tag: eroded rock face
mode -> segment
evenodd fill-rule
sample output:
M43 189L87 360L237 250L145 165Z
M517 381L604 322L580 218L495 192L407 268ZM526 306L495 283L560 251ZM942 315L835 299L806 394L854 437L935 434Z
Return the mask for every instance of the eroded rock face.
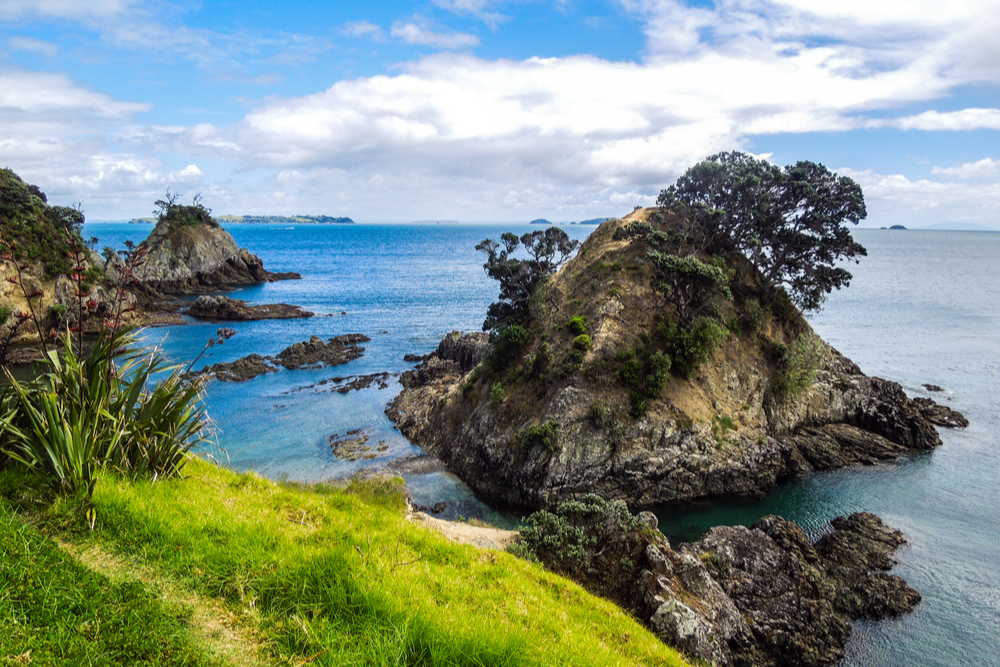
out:
M163 294L176 294L211 291L237 286L301 277L295 273L273 273L266 271L260 258L245 249L238 247L230 234L220 227L208 225L180 226L160 222L143 243L150 251L139 274L153 291Z
M295 319L312 317L314 313L293 305L279 304L248 305L245 301L223 296L215 296L205 295L199 297L188 309L187 314L197 318L226 321L252 321L270 319Z

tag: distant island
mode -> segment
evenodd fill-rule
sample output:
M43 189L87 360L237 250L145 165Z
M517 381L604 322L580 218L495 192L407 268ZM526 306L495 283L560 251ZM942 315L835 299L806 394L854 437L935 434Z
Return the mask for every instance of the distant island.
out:
M221 215L214 218L221 223L234 224L356 224L350 217L333 217L325 215L304 215L288 216L266 215ZM156 222L156 218L148 217L134 218L129 221L130 224L152 224Z
M893 225L889 227L888 228L883 226L883 227L879 228L883 230L889 229L887 230L907 230L906 226L900 225Z
M555 223L543 218L533 220L528 224L547 225L564 225L568 224L577 225L599 225L608 220L613 218L601 217L603 218L598 218L590 219L578 222L573 222L569 223L563 222Z

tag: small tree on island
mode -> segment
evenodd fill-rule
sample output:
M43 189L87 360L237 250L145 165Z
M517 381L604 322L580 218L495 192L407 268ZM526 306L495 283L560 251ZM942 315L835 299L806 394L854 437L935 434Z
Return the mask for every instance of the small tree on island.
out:
M565 232L555 227L524 234L520 237L510 232L503 233L500 242L487 238L477 245L475 249L486 254L487 260L483 266L488 276L500 282L500 292L498 300L489 306L483 327L484 331L500 332L508 326L525 324L529 318L529 305L532 297L540 285L570 258L579 245L579 241L571 241ZM521 244L528 255L527 260L512 257Z
M846 223L856 224L867 216L861 187L850 178L837 176L822 165L805 161L781 168L744 153L729 152L714 155L692 167L671 186L661 191L657 204L687 218L695 251L718 256L741 254L754 266L763 292L771 297L776 287L784 286L795 304L803 311L818 310L831 291L848 285L853 275L836 263L867 255L866 249L852 238Z

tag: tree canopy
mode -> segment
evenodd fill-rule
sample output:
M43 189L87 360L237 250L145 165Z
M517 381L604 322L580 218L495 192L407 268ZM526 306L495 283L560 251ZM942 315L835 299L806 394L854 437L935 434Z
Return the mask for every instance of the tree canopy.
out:
M510 232L503 233L499 242L492 239L484 239L475 249L486 254L487 260L483 265L487 275L500 283L500 292L498 300L489 306L483 327L484 331L498 330L513 324L523 324L529 318L529 303L538 286L568 260L579 245L579 241L571 241L565 232L555 227L524 234L520 237ZM528 257L524 259L514 257L515 252L522 244Z
M693 250L715 255L742 254L754 265L765 289L784 286L797 306L805 311L818 309L831 291L848 285L852 277L838 262L867 255L866 249L852 238L846 223L856 224L867 215L861 187L850 178L839 176L820 164L804 161L781 168L745 153L730 152L714 155L692 167L672 185L661 191L657 204L687 218L691 227L688 242Z

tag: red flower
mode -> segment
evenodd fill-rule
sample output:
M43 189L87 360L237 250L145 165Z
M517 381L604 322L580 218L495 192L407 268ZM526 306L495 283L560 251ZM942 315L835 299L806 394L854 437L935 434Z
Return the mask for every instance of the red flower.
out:
M98 304L99 303L95 300L91 299L85 304L86 308L91 309L96 308Z
M44 295L44 291L39 289L34 291L30 294L27 296L30 298L40 297Z
M27 312L21 311L17 311L14 315L17 319L25 320L31 317L31 315Z
M19 284L19 282L18 277L14 276L6 276L5 279L8 282L12 284Z

